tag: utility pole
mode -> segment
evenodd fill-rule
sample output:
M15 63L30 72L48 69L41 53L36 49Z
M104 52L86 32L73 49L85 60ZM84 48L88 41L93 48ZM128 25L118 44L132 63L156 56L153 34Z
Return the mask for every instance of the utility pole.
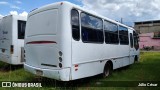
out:
M123 23L123 18L121 18L121 23Z

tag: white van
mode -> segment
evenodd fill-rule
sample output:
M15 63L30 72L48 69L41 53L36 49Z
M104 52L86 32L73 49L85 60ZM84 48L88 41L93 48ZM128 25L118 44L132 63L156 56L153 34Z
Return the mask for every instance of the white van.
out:
M27 17L24 17L16 15L7 15L9 16L5 16L1 19L0 28L0 61L1 61L11 64L15 65L22 64L23 64L23 60L24 60L23 58L24 54L23 56L24 46L24 41L25 29Z

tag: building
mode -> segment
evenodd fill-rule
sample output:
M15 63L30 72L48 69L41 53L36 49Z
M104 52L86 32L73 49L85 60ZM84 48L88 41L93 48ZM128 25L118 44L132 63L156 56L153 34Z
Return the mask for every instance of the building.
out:
M136 31L137 31L139 35L139 38L140 42L139 40L140 49L149 49L160 50L160 20L154 20L152 21L147 21L135 22L135 26L134 27Z

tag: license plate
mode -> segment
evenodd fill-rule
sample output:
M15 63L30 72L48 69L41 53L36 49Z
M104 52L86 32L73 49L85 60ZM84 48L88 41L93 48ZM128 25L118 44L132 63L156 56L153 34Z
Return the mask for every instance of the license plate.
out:
M43 75L43 71L39 70L36 70L36 75L42 76Z

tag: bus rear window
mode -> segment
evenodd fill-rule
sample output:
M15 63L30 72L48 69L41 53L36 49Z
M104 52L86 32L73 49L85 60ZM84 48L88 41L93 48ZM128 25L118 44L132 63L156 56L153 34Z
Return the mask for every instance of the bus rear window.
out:
M26 21L18 20L18 39L24 39L25 31Z

